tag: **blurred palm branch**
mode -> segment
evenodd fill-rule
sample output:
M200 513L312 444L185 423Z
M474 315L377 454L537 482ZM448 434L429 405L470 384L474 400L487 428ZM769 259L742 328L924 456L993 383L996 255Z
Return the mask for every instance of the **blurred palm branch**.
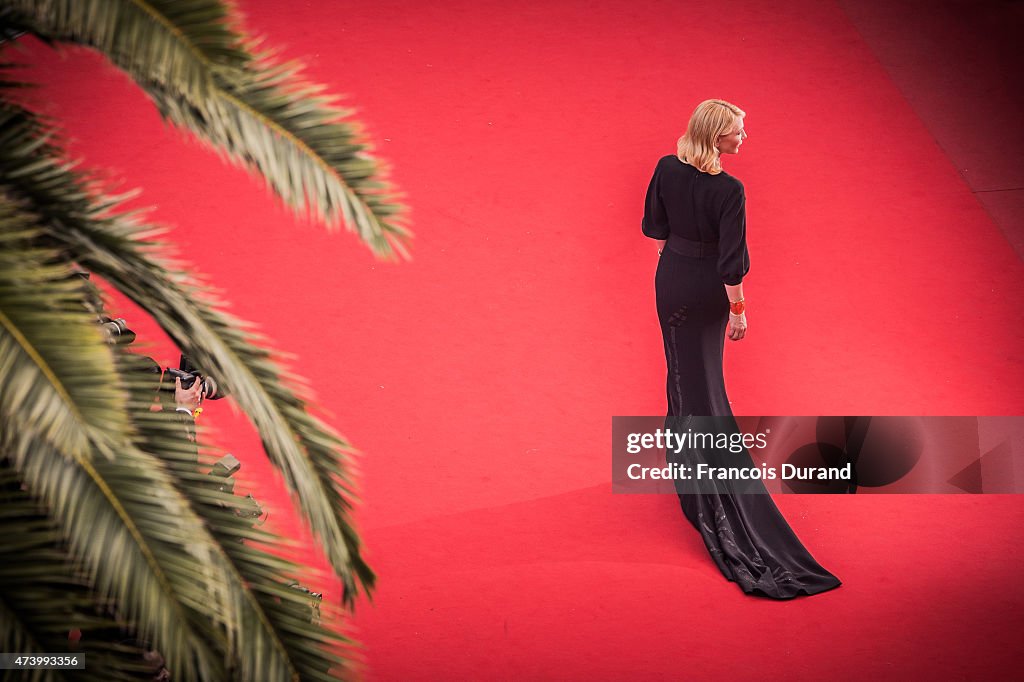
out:
M196 366L226 388L257 429L270 462L281 472L299 510L342 584L346 605L374 586L374 574L365 562L351 516L355 498L350 445L314 414L298 379L285 368L251 325L235 318L162 236L163 230L123 207L92 174L79 171L65 156L58 126L18 100L22 83L3 52L27 34L58 48L68 43L93 48L134 79L168 121L203 140L229 160L248 169L298 214L353 231L379 258L408 256L405 209L354 120L322 88L301 80L299 64L278 61L242 29L234 6L219 0L0 0L0 530L0 650L25 653L69 650L68 631L79 629L90 666L69 679L137 679L148 674L147 656L156 651L175 680L329 679L350 670L353 642L311 616L309 592L293 586L309 569L281 558L285 542L234 513L236 497L212 486L174 410L153 411L154 377L139 357L105 337L96 321L104 302L95 280L100 279L150 315ZM62 679L60 670L38 674L38 679Z

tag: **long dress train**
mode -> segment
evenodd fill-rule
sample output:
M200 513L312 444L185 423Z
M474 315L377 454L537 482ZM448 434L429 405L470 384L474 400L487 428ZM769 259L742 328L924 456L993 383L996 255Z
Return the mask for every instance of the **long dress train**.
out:
M656 277L657 308L663 334L667 364L667 394L669 406L667 426L684 433L688 415L725 417L735 425L726 393L723 372L723 354L729 306L718 265L718 255L714 245L681 239L671 235L659 262ZM759 480L702 482L700 495L680 489L679 500L685 516L700 533L711 556L726 578L739 584L743 592L783 600L818 593L840 586L840 581L816 562L794 533ZM702 452L691 450L681 453L682 462L692 466L706 456ZM733 465L754 466L747 449L730 458Z

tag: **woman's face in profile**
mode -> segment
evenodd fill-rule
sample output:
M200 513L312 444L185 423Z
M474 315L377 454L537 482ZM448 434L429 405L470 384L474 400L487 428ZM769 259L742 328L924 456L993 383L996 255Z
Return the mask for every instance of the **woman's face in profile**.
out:
M717 144L720 154L738 154L740 146L747 135L744 129L744 120L740 118L729 132L719 136Z

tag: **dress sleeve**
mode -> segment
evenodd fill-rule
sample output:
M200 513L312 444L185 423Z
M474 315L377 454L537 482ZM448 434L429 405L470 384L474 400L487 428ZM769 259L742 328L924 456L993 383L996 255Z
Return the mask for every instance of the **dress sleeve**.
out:
M737 186L724 201L719 224L719 252L718 269L724 283L728 285L740 284L744 276L748 273L750 264L745 235L746 230L745 219L745 196L743 186L737 182Z
M667 239L669 235L669 229L667 213L660 197L661 167L660 162L655 170L646 195L645 210L642 222L642 231L645 236L655 239Z

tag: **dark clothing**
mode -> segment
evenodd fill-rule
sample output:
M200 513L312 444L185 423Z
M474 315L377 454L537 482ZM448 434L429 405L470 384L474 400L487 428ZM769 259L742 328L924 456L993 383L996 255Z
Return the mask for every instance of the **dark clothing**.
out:
M642 232L649 237L668 240L659 261L655 281L657 308L666 353L668 414L666 428L685 433L687 416L726 416L735 425L724 382L722 358L730 305L723 284L738 285L749 269L745 232L745 201L742 183L723 172L717 175L705 174L669 155L659 161L648 191ZM720 480L701 490L715 489L715 493L688 493L683 485L677 487L684 515L701 534L714 561L728 579L737 582L744 592L780 599L821 592L839 586L841 582L817 563L794 534L761 482ZM690 448L673 458L695 471L698 462L717 465L713 454ZM749 453L745 449L733 463L753 468Z
M704 173L672 156L666 156L659 160L647 193L642 229L645 235L657 239L668 239L672 242L696 242L717 251L717 269L723 283L731 285L740 284L750 267L746 243L745 201L744 188L740 181L724 172L714 175Z

